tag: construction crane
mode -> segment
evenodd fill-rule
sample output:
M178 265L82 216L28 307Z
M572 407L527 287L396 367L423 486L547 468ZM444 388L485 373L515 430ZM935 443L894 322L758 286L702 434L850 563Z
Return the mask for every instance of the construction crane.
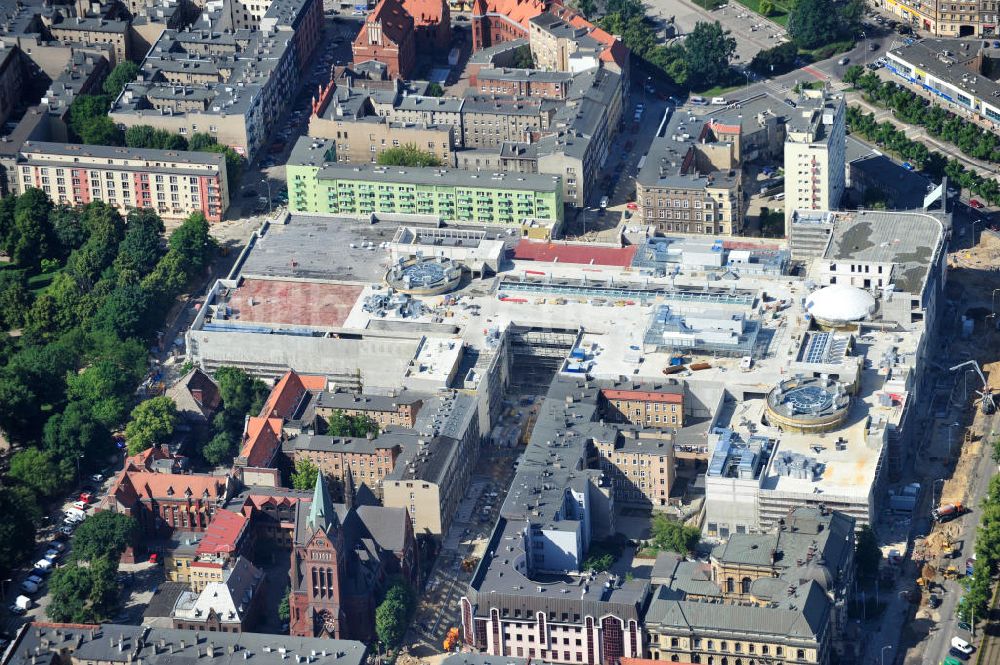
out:
M967 366L971 365L983 383L983 391L976 391L980 397L979 401L981 413L989 415L993 413L995 409L995 404L991 389L977 361L975 360L969 360L954 366L948 371L955 371Z

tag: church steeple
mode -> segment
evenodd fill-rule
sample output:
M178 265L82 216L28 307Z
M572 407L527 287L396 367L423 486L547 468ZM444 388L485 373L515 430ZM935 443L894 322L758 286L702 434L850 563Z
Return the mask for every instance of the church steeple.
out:
M344 485L344 504L348 512L354 509L355 493L355 486L352 472L350 467L348 466L346 470Z
M326 532L340 524L322 472L318 472L312 503L306 524L312 531L320 529Z

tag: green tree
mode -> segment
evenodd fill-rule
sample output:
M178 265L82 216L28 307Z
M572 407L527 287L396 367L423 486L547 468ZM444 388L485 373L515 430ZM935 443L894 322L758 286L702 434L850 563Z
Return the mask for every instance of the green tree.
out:
M861 78L865 73L864 69L859 65L851 65L845 72L843 76L843 81L853 86L857 87Z
M758 11L761 15L766 17L771 16L774 12L775 7L774 6L773 0L759 0L758 7Z
M534 63L531 51L529 46L520 46L514 53L512 60L511 66L515 68L534 69Z
M40 402L31 387L19 377L15 376L9 372L0 372L0 426L8 437L16 441L30 440L37 432L39 425L43 420Z
M836 4L831 0L798 0L789 15L787 27L792 40L802 48L813 49L837 40L842 34L843 29L842 20Z
M139 534L138 525L134 517L110 511L101 511L91 516L78 527L74 536L72 555L76 560L87 561L103 557L117 561L128 546L134 545Z
M219 393L222 400L223 410L217 414L213 424L215 430L229 432L235 439L241 432L246 415L256 416L260 413L269 392L268 386L263 382L251 376L244 370L232 367L221 367L216 372L214 377L219 387Z
M290 619L290 587L286 586L285 592L279 604L278 613L279 620L283 622L288 622Z
M101 303L90 322L94 329L103 330L123 338L146 338L155 325L156 318L153 311L154 295L144 290L138 283L126 283L112 291Z
M217 143L216 139L206 132L194 133L189 140L189 150L194 151L203 151L207 148L218 144Z
M114 450L110 442L110 433L108 429L95 420L86 404L76 401L69 403L62 412L53 414L45 423L43 431L43 440L45 448L61 459L81 460L82 468L92 469L103 465L107 455Z
M331 436L350 437L365 437L369 434L378 435L379 431L378 423L366 415L349 415L341 410L335 410L327 420L325 433Z
M149 448L156 444L166 442L173 434L178 419L176 405L170 397L164 396L157 396L142 402L133 409L130 420L125 429L125 435L129 454L133 455Z
M49 214L49 219L52 229L52 236L59 249L58 257L64 259L69 256L72 251L82 246L87 238L87 232L82 223L78 208L65 205L58 205L53 208Z
M215 244L209 233L209 224L203 214L198 211L188 216L182 224L172 232L168 241L169 250L177 253L182 258L188 280L203 270L208 264L214 253Z
M135 209L128 214L124 237L119 245L117 254L112 264L117 278L125 282L137 282L152 271L163 254L160 239L165 230L162 220L152 209Z
M238 153L230 147L218 144L213 139L213 143L208 143L199 148L190 147L189 149L194 151L219 153L224 155L226 164L227 182L230 191L236 192L239 188L243 169L245 165L245 159ZM190 146L194 145L194 138L188 145Z
M1000 465L1000 437L995 437L992 442L992 446L991 455L992 459L996 464Z
M306 458L302 458L295 463L295 469L292 475L292 484L295 489L306 490L314 489L319 471L316 465Z
M858 578L870 580L877 576L882 555L874 532L869 525L863 525L859 530L856 536L855 553L855 562Z
M437 97L441 97L446 93L440 84L436 82L430 82L427 87L426 92L426 96Z
M699 22L685 39L683 44L688 81L698 81L698 85L707 88L723 83L730 77L730 61L736 49L736 40L730 36L730 32L723 29L719 22Z
M49 580L50 603L46 611L50 619L58 622L81 623L99 623L108 619L113 615L119 604L118 590L116 578L118 561L105 558L93 559L87 564L73 561L55 571Z
M415 601L412 591L404 582L398 581L391 586L382 602L376 609L376 633L380 641L388 647L394 647L401 641L415 606Z
M424 151L420 149L413 143L409 143L404 145L386 150L378 156L378 163L381 165L423 167L441 166L442 162L437 156L430 152Z
M749 68L753 71L764 76L773 76L783 74L795 68L798 57L798 48L793 42L786 42L775 47L758 52L751 61Z
M128 83L133 82L136 78L139 72L139 67L136 63L129 61L122 61L116 65L114 69L110 72L104 82L103 87L104 92L112 98L116 98Z
M202 448L202 456L208 463L214 466L224 465L232 460L235 454L236 441L233 435L226 431L220 431Z
M22 272L4 271L0 273L0 324L5 330L18 327L22 324L31 303L31 296L27 289L27 282Z
M51 202L43 191L35 188L29 188L21 195L17 197L14 205L11 231L7 236L7 244L3 248L9 255L15 264L33 271L38 270L42 259L50 256L50 242L51 228L48 217L52 207Z
M614 558L609 554L602 554L597 556L591 555L586 558L582 566L583 570L598 573L608 571L614 563Z
M147 125L137 125L126 129L124 135L125 144L129 147L138 148L148 148L164 150L177 150L186 151L189 147L188 141L184 137L166 130L156 129Z
M27 447L11 456L8 476L31 490L40 497L47 498L53 497L64 490L72 481L76 473L75 466L71 460L64 458L57 461L52 452L31 447Z
M592 15L596 8L595 0L576 0L576 9L586 18Z
M33 507L36 503L33 498L8 487L0 487L0 515L5 516L0 522L0 571L10 573L33 552L35 545L35 521L32 516L36 511Z
M690 553L696 548L700 538L700 531L695 527L686 526L661 514L653 516L652 527L653 541L659 549L672 551L684 554Z

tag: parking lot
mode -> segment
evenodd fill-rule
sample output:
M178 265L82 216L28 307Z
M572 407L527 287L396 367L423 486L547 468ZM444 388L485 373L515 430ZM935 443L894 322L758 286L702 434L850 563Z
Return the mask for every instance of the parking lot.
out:
M0 586L5 617L3 624L3 634L10 637L26 621L47 619L45 612L49 602L47 581L51 573L65 561L72 549L72 536L76 527L93 512L94 507L106 490L109 480L102 475L94 475L77 490L67 496L47 515L43 516L43 523L36 531L36 550L28 565L17 571L8 579L0 581ZM85 493L88 499L85 503L82 498ZM73 519L66 517L71 513L75 515Z

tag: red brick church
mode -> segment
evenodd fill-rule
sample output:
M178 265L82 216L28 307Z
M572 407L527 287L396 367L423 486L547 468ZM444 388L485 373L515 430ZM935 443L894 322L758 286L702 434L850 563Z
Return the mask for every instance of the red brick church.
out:
M353 483L348 484L346 504L334 504L321 473L317 478L312 501L298 503L291 558L290 634L294 636L368 640L374 637L374 612L393 577L399 576L413 585L418 574L417 550L410 520L405 509L353 505Z

